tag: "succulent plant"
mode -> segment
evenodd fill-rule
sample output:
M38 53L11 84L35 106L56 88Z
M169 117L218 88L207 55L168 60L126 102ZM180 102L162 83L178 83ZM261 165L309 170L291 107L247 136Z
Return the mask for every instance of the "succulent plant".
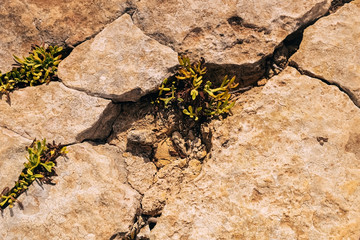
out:
M11 71L4 74L0 74L0 93L7 93L12 90L23 87L29 86L33 86L41 84L50 82L55 77L57 73L57 69L62 57L61 53L63 49L57 46L45 46L33 46L32 50L30 51L29 56L22 59L14 55L14 59L16 63L14 68Z
M204 66L205 62L203 58L199 61L195 62L191 64L189 58L185 56L179 56L178 58L180 66L174 77L164 80L159 88L159 94L157 99L155 102L160 103L160 101L164 102L165 107L172 105L178 106L184 114L197 121L201 118L207 118L212 116L216 116L228 113L235 103L231 101L231 95L230 90L235 88L239 85L235 83L235 77L229 78L225 76L220 86L216 86L212 89L212 85L216 85L211 81L206 79L206 74L207 70Z
M52 184L51 179L52 176L56 176L54 169L56 165L56 158L65 155L67 152L66 147L54 143L46 143L46 139L39 141L35 139L31 145L26 148L28 152L27 162L23 164L25 167L22 171L18 179L15 183L15 186L11 189L5 187L0 195L0 210L5 209L8 205L11 209L16 201L18 203L20 208L23 209L22 203L17 200L20 195L27 190L30 185L36 180L39 179L39 181L45 183Z

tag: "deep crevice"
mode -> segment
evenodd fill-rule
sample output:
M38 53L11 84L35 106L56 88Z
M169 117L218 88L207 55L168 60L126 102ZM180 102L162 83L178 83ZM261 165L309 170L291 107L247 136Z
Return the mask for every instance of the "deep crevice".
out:
M347 3L349 3L353 1L354 0L333 0L331 4L331 6L327 14L326 15L326 16L331 14L335 12L340 8Z
M311 26L309 25L300 29L299 29L286 37L283 41L275 50L273 54L266 59L266 72L264 77L267 79L279 74L285 69L288 64L290 57L297 52L302 41L303 37L303 33L306 27Z
M345 4L350 2L354 0L333 0L330 8L327 13L308 23L286 37L276 48L273 54L265 58L266 64L265 68L266 68L264 77L268 79L272 77L281 73L289 64L289 60L293 54L297 52L299 48L303 38L303 34L305 29L313 25L320 19L334 13ZM319 77L313 76L317 79ZM342 88L339 86L340 90ZM347 92L343 90L345 93Z

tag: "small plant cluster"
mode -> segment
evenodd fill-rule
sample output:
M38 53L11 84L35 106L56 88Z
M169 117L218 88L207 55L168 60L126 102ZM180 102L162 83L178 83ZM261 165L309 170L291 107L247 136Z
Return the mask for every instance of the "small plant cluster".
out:
M23 164L25 167L21 173L13 188L9 189L8 187L4 188L0 196L0 210L5 209L8 205L11 209L13 207L15 202L17 202L20 208L23 209L22 203L16 199L23 193L24 193L33 182L38 179L42 183L53 184L51 177L56 175L54 168L56 165L56 159L60 156L64 156L67 152L66 147L54 143L46 143L46 139L39 141L35 139L30 146L26 148L28 152L27 162Z
M61 56L62 47L54 46L33 46L29 56L22 59L14 55L14 59L16 62L15 67L11 71L4 74L0 74L0 94L8 94L9 91L27 86L32 86L50 82L56 75L58 66L61 60L62 54Z
M234 83L235 79L235 76L230 79L226 76L224 78L221 84L217 86L211 81L206 79L206 67L204 67L205 62L204 59L198 62L190 63L189 57L183 56L179 56L178 58L180 66L175 75L172 79L165 79L159 88L159 94L156 102L164 101L165 108L172 104L178 106L184 114L197 121L204 118L221 115L225 113L228 113L235 103L231 101L231 95L230 90L237 87L239 85Z

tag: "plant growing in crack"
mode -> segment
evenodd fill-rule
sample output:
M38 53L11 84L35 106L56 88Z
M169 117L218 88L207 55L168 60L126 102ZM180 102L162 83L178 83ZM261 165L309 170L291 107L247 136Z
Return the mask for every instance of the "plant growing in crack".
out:
M25 167L22 171L20 175L13 188L5 187L0 195L0 209L3 210L8 206L11 208L13 207L15 202L17 202L20 208L23 209L22 203L16 199L25 192L28 188L35 180L39 180L41 183L52 184L52 176L56 176L56 173L54 169L56 165L56 159L60 156L64 156L67 152L66 147L60 144L50 143L46 143L46 139L39 141L35 139L30 146L26 148L28 152L27 162L23 164Z
M0 74L0 94L5 94L9 97L9 91L11 91L18 88L22 88L28 86L32 86L39 85L44 83L48 83L52 80L56 78L57 70L58 66L61 61L61 53L63 49L62 47L54 46L39 46L35 45L30 52L28 57L25 57L22 59L14 55L14 59L16 63L14 68L11 71L4 74Z
M234 106L235 102L231 101L231 95L230 90L235 88L239 85L234 82L236 77L229 78L225 76L221 84L217 86L215 83L210 80L206 79L207 68L204 66L205 62L203 58L199 61L191 63L189 58L185 56L179 56L178 58L180 66L174 77L164 80L159 88L158 98L154 101L157 103L163 102L165 107L175 106L181 109L182 113L197 121L200 119L205 119L211 117L229 113L230 109Z

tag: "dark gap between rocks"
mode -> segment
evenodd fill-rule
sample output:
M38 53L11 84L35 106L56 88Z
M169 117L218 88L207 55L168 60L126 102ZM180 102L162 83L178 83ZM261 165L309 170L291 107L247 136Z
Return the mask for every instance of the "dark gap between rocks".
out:
M354 0L333 0L331 4L331 6L328 13L327 12L326 16L331 14L335 12L340 8L347 3L349 3L353 1Z
M308 23L286 37L279 45L275 50L273 54L265 58L265 74L263 77L267 79L279 74L289 65L289 60L291 56L297 52L299 48L303 38L303 34L305 29L314 24L320 19L329 15L335 12L345 4L350 2L354 0L333 0L330 8L328 12L324 15Z
M279 46L277 47L272 55L266 59L266 70L265 79L269 79L274 76L279 74L285 69L288 64L289 58L298 50L303 38L303 33L305 28L309 26L308 24L307 26L302 28L287 36Z
M74 47L69 46L65 44L64 43L62 54L62 60L63 60L70 55L74 48Z
M137 213L136 213L134 217L133 224L127 232L120 232L113 234L110 238L110 240L149 240L151 239L143 235L143 233L140 233L141 229L142 229L147 226L148 226L150 232L153 228L154 228L157 222L158 217L162 216L160 215L162 214L155 216L149 216L142 214L141 213L141 209L139 209Z

